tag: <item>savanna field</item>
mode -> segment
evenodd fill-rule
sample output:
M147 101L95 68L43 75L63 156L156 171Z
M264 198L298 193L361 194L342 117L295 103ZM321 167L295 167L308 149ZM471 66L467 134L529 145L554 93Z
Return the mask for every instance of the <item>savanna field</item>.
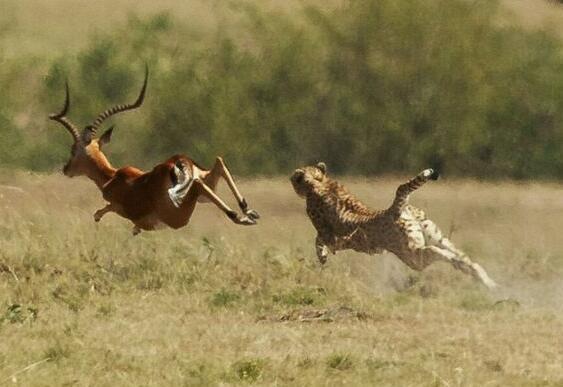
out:
M139 1L0 0L0 369L0 386L222 386L237 385L344 386L563 386L563 71L563 6L560 1L398 0L257 2ZM98 188L84 177L69 179L59 172L69 156L70 135L46 117L63 106L65 79L71 87L71 119L82 127L108 106L132 100L140 88L145 63L151 70L144 106L105 123L117 125L111 143L104 150L115 166L133 164L145 170L179 151L210 167L216 154L224 156L247 202L262 215L256 226L237 226L211 204L199 204L188 227L132 234L132 223L111 213L95 224L92 214L105 205ZM453 242L483 267L500 286L492 291L445 263L435 263L422 272L412 271L390 253L372 256L346 251L331 256L322 270L313 247L316 233L305 214L305 202L294 193L288 178L295 167L321 160L327 161L329 172L373 209L390 205L397 185L429 166L442 170L441 180L429 182L411 196L411 203L425 210ZM223 181L217 193L234 208L238 206Z
M346 251L330 257L328 265L321 271L314 252L314 231L304 215L304 203L294 194L286 179L240 180L240 187L251 205L263 214L258 226L237 227L211 205L200 205L187 229L165 230L132 236L130 224L112 214L95 225L91 215L103 203L91 182L50 175L19 174L1 179L2 206L1 329L0 361L4 383L24 385L221 385L253 383L263 385L520 385L555 386L563 384L563 352L560 335L563 330L561 217L552 215L563 210L562 187L556 184L510 183L494 184L445 179L428 185L415 194L412 202L424 208L460 246L485 267L501 287L494 293L446 264L437 263L422 273L412 272L392 255L369 256ZM373 207L384 207L391 199L398 179L344 179L348 186ZM24 367L41 360L46 361L18 375ZM228 198L224 184L219 193Z

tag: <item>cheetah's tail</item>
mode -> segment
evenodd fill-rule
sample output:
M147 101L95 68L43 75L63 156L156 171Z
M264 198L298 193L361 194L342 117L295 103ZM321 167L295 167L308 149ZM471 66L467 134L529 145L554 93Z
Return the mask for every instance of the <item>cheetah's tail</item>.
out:
M430 180L438 180L440 173L436 170L430 168L424 170L416 176L407 182L399 186L396 192L396 195L392 205L388 210L399 215L404 207L404 206L408 204L409 195Z

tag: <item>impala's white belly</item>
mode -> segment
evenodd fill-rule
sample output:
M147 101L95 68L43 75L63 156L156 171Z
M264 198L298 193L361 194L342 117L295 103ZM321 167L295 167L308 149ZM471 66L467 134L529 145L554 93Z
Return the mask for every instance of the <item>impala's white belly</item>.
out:
M186 197L191 189L193 185L194 181L199 180L201 173L200 169L194 165L190 166L186 166L183 171L176 166L174 166L174 172L178 178L178 183L174 186L168 189L168 193L171 200L176 207L180 207Z

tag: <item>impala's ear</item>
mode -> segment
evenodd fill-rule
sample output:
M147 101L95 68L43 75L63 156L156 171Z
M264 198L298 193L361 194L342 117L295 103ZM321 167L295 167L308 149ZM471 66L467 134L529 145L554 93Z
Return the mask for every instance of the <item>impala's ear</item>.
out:
M99 138L98 142L100 146L100 147L110 142L112 133L114 127L113 126L111 127L103 133L103 135Z
M322 174L326 174L327 172L327 167L325 163L324 162L320 162L316 164L316 167L324 173Z

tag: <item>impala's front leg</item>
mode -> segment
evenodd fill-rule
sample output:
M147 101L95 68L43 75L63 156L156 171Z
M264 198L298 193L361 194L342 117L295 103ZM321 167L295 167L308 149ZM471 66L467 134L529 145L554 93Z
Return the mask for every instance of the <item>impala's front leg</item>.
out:
M104 215L109 212L114 212L115 210L112 204L110 203L103 207L105 208L100 209L95 212L94 217L95 222L99 222Z
M219 198L212 189L205 184L202 180L198 179L194 179L193 182L194 188L198 188L198 194L203 196L208 199L212 202L228 216L234 223L242 225L252 225L256 224L256 219L246 214L242 217L235 211L231 209L228 205Z
M248 205L245 199L239 191L229 170L221 157L217 157L215 164L204 179L205 184L212 190L215 191L219 178L223 177L227 183L231 191L235 197L242 212L250 218L256 220L260 217L257 211L248 208Z

